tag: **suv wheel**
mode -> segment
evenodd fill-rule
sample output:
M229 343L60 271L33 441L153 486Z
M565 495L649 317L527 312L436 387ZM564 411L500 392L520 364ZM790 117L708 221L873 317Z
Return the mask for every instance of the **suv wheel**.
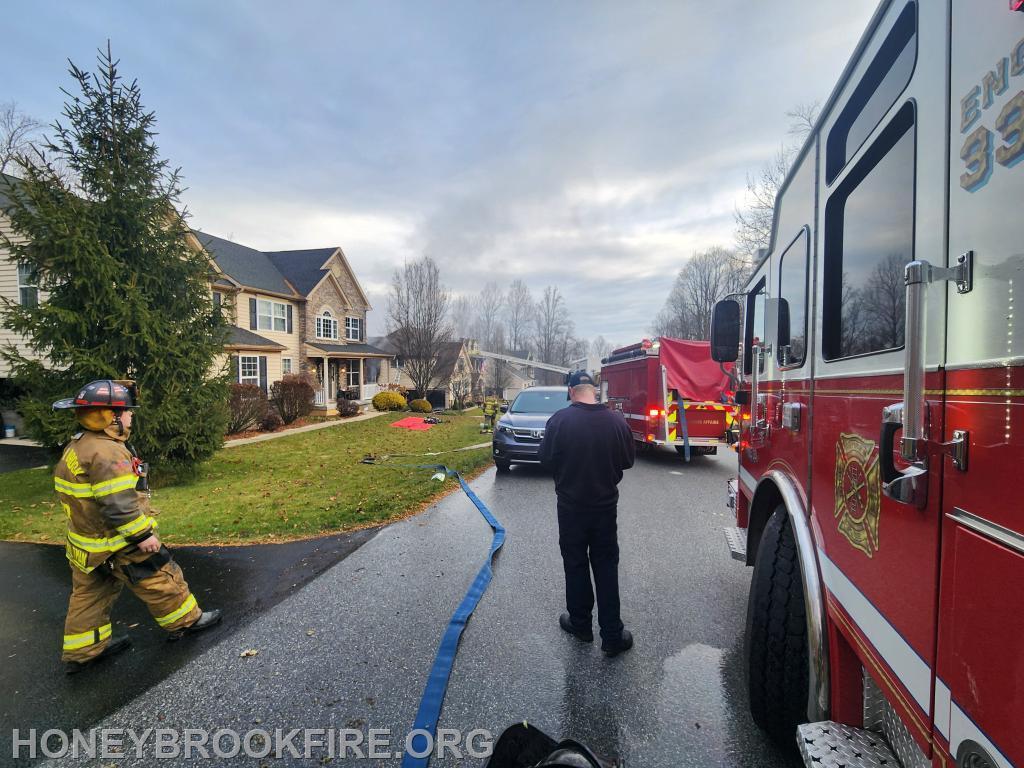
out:
M509 461L505 460L495 459L495 465L499 473L506 473L510 472L511 464Z

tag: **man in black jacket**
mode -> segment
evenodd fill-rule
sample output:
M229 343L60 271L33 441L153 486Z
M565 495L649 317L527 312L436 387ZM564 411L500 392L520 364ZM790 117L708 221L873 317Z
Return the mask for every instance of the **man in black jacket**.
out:
M598 616L603 652L608 656L614 656L633 647L632 635L621 622L618 584L617 503L619 482L625 469L633 466L635 453L632 435L621 413L611 410L597 401L593 378L585 371L575 371L568 378L570 406L557 412L548 420L540 449L540 460L553 471L556 489L560 547L565 572L567 612L560 616L559 623L563 630L586 642L593 641L592 614L595 600L590 575L591 570L597 595Z

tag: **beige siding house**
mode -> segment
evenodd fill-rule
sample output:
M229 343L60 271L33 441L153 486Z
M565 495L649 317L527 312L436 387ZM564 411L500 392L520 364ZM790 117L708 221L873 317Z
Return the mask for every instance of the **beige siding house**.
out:
M326 413L334 412L338 393L365 403L390 380L392 355L365 343L366 314L371 307L341 248L264 252L198 231L192 231L192 246L206 251L211 259L211 290L214 303L222 308L232 326L222 362L228 365L234 380L256 384L267 390L286 373L308 372L317 379L316 407ZM10 260L0 250L0 296L19 303L44 301L31 272ZM24 339L0 325L0 346L14 345L28 351ZM9 376L9 366L0 359L0 379ZM0 212L0 227L9 233L9 219ZM8 424L15 414L7 413Z
M459 393L468 398L473 395L474 371L474 360L472 356L473 344L471 339L446 342L439 351L435 387L426 393L427 398L435 407L452 408ZM376 337L371 341L375 346L396 355L390 371L390 376L386 383L400 386L410 391L414 389L414 385L403 366L401 358L397 356L397 348L392 335L381 337Z
M217 273L212 285L215 303L220 303L235 323L227 348L232 374L238 381L257 384L265 388L288 373L309 372L317 381L316 406L331 413L340 394L365 403L390 380L392 355L365 342L366 316L371 307L341 247L303 250L264 252L195 230L196 241L211 257Z

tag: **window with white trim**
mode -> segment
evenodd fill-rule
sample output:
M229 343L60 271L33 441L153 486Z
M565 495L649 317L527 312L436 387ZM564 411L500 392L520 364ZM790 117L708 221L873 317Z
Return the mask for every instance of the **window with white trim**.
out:
M282 332L287 332L287 305L283 303L266 300L257 300L257 327L261 330L270 330Z
M360 364L358 360L350 360L347 362L346 379L346 387L356 387L360 386Z
M338 320L333 318L329 310L324 310L321 315L316 318L316 338L337 340L339 337L338 333L339 329Z
M288 375L292 373L292 358L282 358L282 375Z
M346 317L346 340L355 341L362 341L362 319L357 317Z
M20 305L28 307L34 307L38 306L38 272L29 264L21 261L18 265L18 277L19 297Z
M259 356L243 355L239 357L239 382L243 384L253 384L259 386L260 382L259 371Z

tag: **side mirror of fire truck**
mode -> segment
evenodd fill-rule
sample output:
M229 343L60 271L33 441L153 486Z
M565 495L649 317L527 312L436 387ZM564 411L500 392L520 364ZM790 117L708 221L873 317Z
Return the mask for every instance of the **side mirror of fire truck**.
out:
M713 360L720 363L734 362L738 359L740 340L740 306L738 302L732 299L724 299L717 302L714 306L711 327L711 356Z

